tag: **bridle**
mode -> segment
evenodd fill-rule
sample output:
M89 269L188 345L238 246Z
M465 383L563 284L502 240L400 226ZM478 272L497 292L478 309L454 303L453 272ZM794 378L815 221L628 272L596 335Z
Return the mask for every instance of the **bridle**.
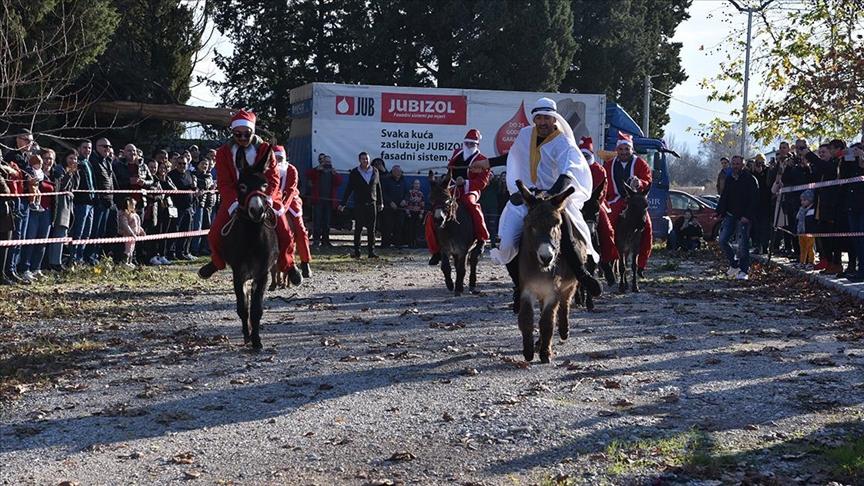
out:
M253 197L259 196L265 199L269 196L262 191L258 190L249 192L244 199L242 204L238 205L237 209L223 228L221 232L222 236L229 234L238 217L254 223L262 223L266 228L274 229L276 225L277 219L275 212L270 204L265 205L265 210L264 215L261 221L255 221L249 216L248 209L249 203Z
M445 215L445 221L452 220L458 224L457 214L458 210L458 200L456 197L456 183L451 179L446 190L447 196L443 203L443 211Z

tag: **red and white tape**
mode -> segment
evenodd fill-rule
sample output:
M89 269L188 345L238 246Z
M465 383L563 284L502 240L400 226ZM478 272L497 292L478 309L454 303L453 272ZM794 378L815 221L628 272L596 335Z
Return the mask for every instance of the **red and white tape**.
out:
M782 193L798 191L809 189L813 189L847 184L849 183L864 182L864 176L856 176L856 177L811 183L801 185L785 187L781 188L780 191Z
M817 237L823 238L828 237L864 237L864 232L850 232L842 233L838 232L832 233L808 233L798 234L781 227L775 227L776 230L779 230L794 236Z
M143 195L154 194L166 194L171 195L192 194L215 193L219 191L213 190L198 191L196 190L148 190L142 189L140 190L78 190L59 192L29 193L15 194L0 194L0 197L12 198L36 196L59 195L71 195L75 193L108 194L139 194Z
M23 240L10 240L0 241L0 247L18 246L58 243L62 243L71 245L116 243L134 241L138 242L155 240L202 236L208 235L209 230L199 230L195 231L179 232L157 234L141 236L124 236L75 240L70 237L62 238L50 238Z

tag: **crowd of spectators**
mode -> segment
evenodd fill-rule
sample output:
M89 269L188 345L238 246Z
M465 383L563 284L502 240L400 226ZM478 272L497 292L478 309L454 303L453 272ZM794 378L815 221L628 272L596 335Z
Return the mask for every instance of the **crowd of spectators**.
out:
M82 240L110 237L193 231L208 228L219 202L213 172L215 149L200 153L195 145L181 152L158 151L149 159L132 143L116 151L108 139L100 137L94 144L89 140L81 140L75 149L58 154L50 148L41 148L29 131L24 130L15 139L15 148L5 152L0 167L0 240L67 238ZM27 284L45 276L45 271L63 271L73 266L94 265L102 258L109 257L121 264L132 267L137 264L162 265L179 260L190 260L209 253L206 237L184 237L140 242L68 245L63 243L31 244L0 247L0 284ZM124 192L141 191L184 190L191 192L180 194L164 194Z
M768 161L762 154L746 161L741 155L721 159L717 182L717 189L720 199L716 209L718 218L724 218L719 237L720 246L729 262L729 277L747 279L751 244L753 254L771 253L788 259L796 265L855 282L864 281L864 228L864 182L859 181L786 191L782 188L853 178L864 175L864 147L859 143L848 146L844 141L837 139L821 144L814 151L805 139L797 139L793 147L787 142L781 142L775 156ZM686 222L675 222L672 238L678 248L689 249L695 234L702 234L702 228L696 229L692 218Z

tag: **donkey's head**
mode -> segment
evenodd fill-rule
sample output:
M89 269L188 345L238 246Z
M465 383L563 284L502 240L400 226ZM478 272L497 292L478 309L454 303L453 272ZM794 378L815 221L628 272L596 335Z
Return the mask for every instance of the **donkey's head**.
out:
M651 188L651 183L647 184L643 190L639 191L633 189L630 185L625 182L623 185L623 196L627 202L627 209L638 214L643 214L647 212L649 205L647 198L647 196Z
M568 197L574 192L575 188L571 186L562 192L554 195L534 195L520 180L516 180L516 184L528 208L522 237L528 248L533 249L535 257L541 271L547 272L553 268L560 252L562 214Z
M240 215L244 216L250 220L257 223L261 223L272 210L270 206L266 192L268 184L264 171L272 155L272 148L268 148L267 153L252 166L240 171L238 183L238 196Z
M448 221L455 220L456 214L458 207L458 200L455 196L454 188L451 185L452 179L448 173L439 180L430 180L430 200L434 208L432 215L433 221L438 227L443 228Z

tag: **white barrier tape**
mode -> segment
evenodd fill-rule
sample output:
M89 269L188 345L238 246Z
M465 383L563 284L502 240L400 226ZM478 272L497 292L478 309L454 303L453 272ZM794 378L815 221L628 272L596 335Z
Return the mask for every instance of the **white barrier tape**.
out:
M207 190L203 191L191 190L143 190L77 190L62 192L30 193L16 194L0 194L0 197L13 198L34 196L59 195L71 195L74 193L111 194L139 194L143 195L154 194L192 194L217 193L217 190Z
M13 194L0 194L0 198L4 197L9 198L27 197L34 196L43 196L66 195L72 195L72 192L65 191L63 192L49 192L35 193Z
M858 232L836 233L810 233L798 234L781 227L776 227L775 230L779 230L794 236L817 237L860 237L864 236L864 232Z
M78 245L114 243L133 241L139 242L144 241L189 237L204 236L208 234L210 230L199 230L195 231L167 233L141 236L127 236L89 239L75 240L69 237L63 238L52 238L21 240L8 240L0 241L0 247L19 246L58 243L63 243L73 245Z
M784 187L780 189L780 193L784 193L826 187L858 182L864 182L864 176L855 176L857 177L812 183L794 186Z

